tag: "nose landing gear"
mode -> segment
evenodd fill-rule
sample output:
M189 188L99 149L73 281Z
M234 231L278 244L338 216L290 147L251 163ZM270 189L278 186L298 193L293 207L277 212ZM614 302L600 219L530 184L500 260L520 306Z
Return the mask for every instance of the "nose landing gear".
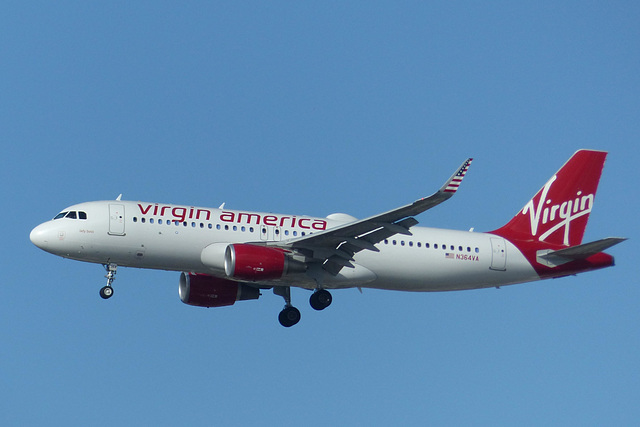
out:
M115 277L117 270L117 265L112 263L107 264L103 264L103 266L108 273L104 276L107 280L107 284L102 288L99 293L102 298L106 299L110 298L113 294L113 289L111 285L115 279Z

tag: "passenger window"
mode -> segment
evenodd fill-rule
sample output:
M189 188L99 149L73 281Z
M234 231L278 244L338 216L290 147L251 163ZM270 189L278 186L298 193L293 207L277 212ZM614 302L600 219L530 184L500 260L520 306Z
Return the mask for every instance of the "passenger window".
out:
M137 217L133 217L133 221L134 223L137 222Z
M434 249L438 249L438 244L434 244Z
M149 221L152 225L154 223L154 219L152 218L151 217Z
M476 253L479 253L479 248L476 247L475 250Z
M425 243L425 248L428 248L426 249L430 248L430 244L429 243ZM437 249L437 246L436 247Z
M421 242L417 242L417 247L421 248L420 247L422 246Z
M158 219L158 224L162 225L163 224L163 220L162 219Z
M146 222L146 218L142 217L144 218L141 218L141 222L144 223Z
M79 214L79 219L84 220L88 219L87 218L87 216L86 212L84 212L80 211Z
M469 247L467 247L467 252L471 252L471 248Z

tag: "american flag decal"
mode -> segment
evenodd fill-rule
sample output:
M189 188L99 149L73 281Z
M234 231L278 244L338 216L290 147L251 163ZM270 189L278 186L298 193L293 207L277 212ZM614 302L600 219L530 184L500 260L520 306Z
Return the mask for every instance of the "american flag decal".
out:
M463 164L456 174L452 177L446 186L443 192L455 193L460 185L473 159L469 157Z
M445 253L445 259L455 259L455 257L453 253Z

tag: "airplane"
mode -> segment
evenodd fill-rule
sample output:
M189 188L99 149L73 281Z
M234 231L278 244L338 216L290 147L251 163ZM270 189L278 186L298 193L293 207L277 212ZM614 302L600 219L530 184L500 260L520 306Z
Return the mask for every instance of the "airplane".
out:
M180 272L179 295L181 301L192 306L217 307L233 305L236 301L258 299L266 289L284 298L285 305L278 317L282 326L291 327L299 322L302 314L292 305L291 286L312 290L309 301L312 308L319 311L327 308L332 302L331 290L347 288L368 288L420 292L464 290L494 287L560 277L613 266L614 258L603 251L627 239L611 237L588 243L582 241L606 158L607 152L583 149L576 152L507 224L489 233L417 227L415 216L444 202L456 193L473 159L467 159L436 193L407 205L360 220L341 212L324 218L226 209L223 203L218 209L158 203L115 200L85 202L65 208L51 220L38 225L30 232L30 239L37 247L60 257L104 265L107 283L100 291L101 298L108 299L113 295L112 284L119 266Z

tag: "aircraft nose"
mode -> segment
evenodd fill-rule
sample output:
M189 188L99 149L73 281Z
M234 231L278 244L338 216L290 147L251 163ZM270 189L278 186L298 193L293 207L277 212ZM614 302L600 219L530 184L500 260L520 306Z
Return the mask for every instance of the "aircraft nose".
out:
M42 249L46 249L49 244L50 239L49 234L50 234L47 229L46 224L40 224L31 231L30 235L30 239L33 244L38 247Z

